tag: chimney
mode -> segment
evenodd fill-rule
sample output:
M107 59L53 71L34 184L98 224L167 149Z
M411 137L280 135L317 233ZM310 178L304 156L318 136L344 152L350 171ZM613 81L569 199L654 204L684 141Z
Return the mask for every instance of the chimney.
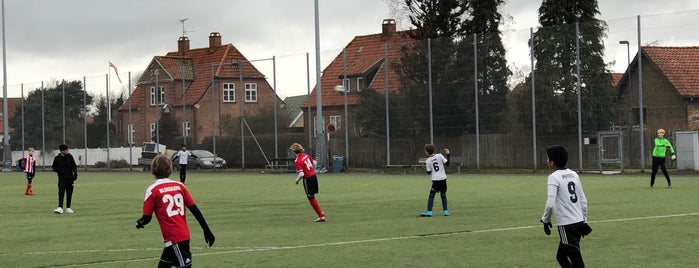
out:
M384 19L382 25L382 31L383 37L388 37L394 33L396 32L396 23L394 19Z
M209 47L210 49L214 49L220 46L221 46L221 36L219 32L211 32L209 38Z
M188 37L184 36L183 36L178 39L178 54L179 56L183 56L187 53L186 52L190 50L190 45Z

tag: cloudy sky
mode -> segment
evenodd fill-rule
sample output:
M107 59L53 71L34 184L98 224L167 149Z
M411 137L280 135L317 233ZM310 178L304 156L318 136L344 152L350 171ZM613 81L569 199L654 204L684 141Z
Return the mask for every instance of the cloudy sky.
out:
M25 92L37 87L41 82L59 79L88 79L88 90L103 91L109 60L118 66L122 80L126 80L126 72L141 72L154 55L161 55L177 49L176 41L183 31L181 19L187 19L184 26L192 48L207 47L209 32L221 32L223 43L232 43L250 60L261 59L255 65L268 76L272 77L272 63L267 58L276 57L277 91L282 96L306 94L306 53L310 53L312 86L315 82L314 0L259 0L255 1L229 0L188 1L182 0L61 0L7 0L5 4L5 18L8 97L20 97L20 84L24 84ZM699 0L656 1L652 0L604 0L599 3L601 13L600 18L607 21L609 28L605 61L611 63L614 71L623 73L627 58L626 47L617 43L621 40L631 40L631 54L637 44L636 15L642 15L642 44L675 45L699 45L699 26L695 18L699 17ZM380 33L383 18L396 18L399 30L409 28L407 21L384 0L365 0L341 1L319 0L321 52L321 67L327 65L354 36ZM510 17L504 28L505 45L512 68L529 71L527 40L530 27L537 27L537 10L542 2L537 0L510 0L502 8L505 15ZM112 78L112 88L125 88Z

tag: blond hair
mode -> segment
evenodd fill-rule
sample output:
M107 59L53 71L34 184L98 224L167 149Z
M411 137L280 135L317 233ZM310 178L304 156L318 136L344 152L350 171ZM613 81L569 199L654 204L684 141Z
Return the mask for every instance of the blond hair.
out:
M295 143L290 146L290 150L296 154L299 154L303 152L304 150L304 149L302 145L298 143Z
M657 133L665 133L666 131L664 129L660 128L657 130Z
M167 178L171 175L173 170L172 163L169 158L162 154L160 154L153 159L151 163L151 173L154 177L158 179Z

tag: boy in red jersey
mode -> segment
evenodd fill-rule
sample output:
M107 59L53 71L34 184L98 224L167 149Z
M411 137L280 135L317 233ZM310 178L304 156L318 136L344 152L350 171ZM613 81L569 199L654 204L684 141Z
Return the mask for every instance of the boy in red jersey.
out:
M215 238L204 218L184 184L169 179L173 169L171 161L165 155L158 155L151 162L151 172L156 181L146 189L142 216L136 223L136 229L142 228L151 221L152 216L155 212L164 240L164 249L160 259L158 267L191 267L192 263L189 244L190 236L185 216L185 208L188 208L197 220L204 231L205 240L210 247L214 244Z
M299 143L295 143L290 146L291 151L297 156L294 163L298 175L295 181L297 185L302 178L305 192L310 203L318 217L314 222L325 222L326 220L325 214L320 207L314 195L318 193L318 181L315 172L316 161L312 157L305 153L303 148Z
M26 172L27 184L25 192L25 195L34 195L32 188L32 181L35 175L36 160L33 156L34 152L34 147L29 147L27 151L29 155L20 158L20 162L22 165L22 169L25 174Z

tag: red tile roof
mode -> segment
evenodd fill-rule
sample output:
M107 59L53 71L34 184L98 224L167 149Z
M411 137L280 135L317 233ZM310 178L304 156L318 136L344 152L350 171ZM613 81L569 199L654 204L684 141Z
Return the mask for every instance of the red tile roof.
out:
M14 117L16 110L17 112L17 108L21 106L22 98L9 98L7 99L8 105L8 118ZM4 130L4 117L0 115L0 133L1 135ZM0 114L2 113L2 109L0 107ZM9 131L13 131L12 127L11 129L10 127ZM0 97L0 101L3 101L2 97L1 99Z
M663 73L670 83L672 83L677 90L684 97L699 96L699 47L667 47L645 46L641 48L643 52Z
M383 33L361 36L356 36L345 48L346 52L347 76L356 76L367 73L367 71L377 68L376 75L373 79L365 82L365 88L373 89L379 92L385 92L385 72L386 64L384 54L384 46L387 46L388 64L391 66L400 62L401 54L401 46L413 41L408 35L408 31L399 31L393 33L386 37ZM344 68L342 50L331 63L323 70L321 79L322 101L323 107L344 106L344 95L335 91L334 87L341 84ZM389 67L388 72L389 85L388 90L393 92L398 90L399 86L399 80L398 75L392 67ZM347 96L347 101L348 105L357 105L359 98L355 88L351 88L350 92ZM311 93L309 100L311 107L316 107L316 98L317 86ZM302 105L302 108L309 105L308 101Z
M612 83L612 87L615 88L617 87L624 74L622 73L611 73Z
M221 78L238 79L240 75L238 67L231 64L234 59L242 63L243 68L242 75L244 79L259 78L265 78L265 76L253 65L231 44L226 44L212 48L208 47L192 49L185 52L184 55L179 55L177 51L169 52L164 56L155 56L146 70L152 70L157 68L163 71L159 75L159 81L168 80L180 81L184 78L187 82L186 95L186 105L192 105L197 103L201 99L208 89L212 79L212 68L217 78ZM148 100L141 98L129 98L118 110L128 110L128 101L132 101L132 107L140 107L145 106ZM144 73L139 83L155 80L155 77L150 73ZM142 96L142 91L147 87L137 86L135 90L132 92L132 96ZM179 97L178 104L183 100Z

